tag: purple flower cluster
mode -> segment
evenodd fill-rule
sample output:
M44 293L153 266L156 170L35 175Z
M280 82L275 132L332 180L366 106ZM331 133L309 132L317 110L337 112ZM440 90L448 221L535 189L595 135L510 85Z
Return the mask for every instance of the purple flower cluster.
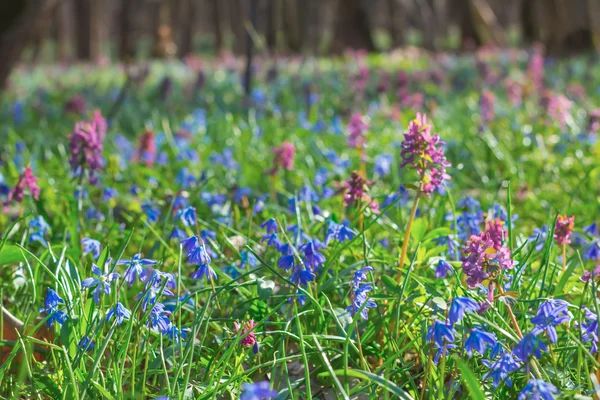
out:
M478 235L472 235L465 245L462 251L463 255L463 271L467 277L467 283L469 287L474 288L481 284L484 280L493 279L498 276L501 271L514 268L510 250L505 246L501 246L497 251L494 246L495 244L489 233L484 232Z
M96 110L91 120L80 122L76 124L73 132L69 137L70 141L69 146L71 153L69 161L73 172L82 176L87 169L90 184L97 183L97 172L103 167L103 143L106 135L107 125L100 112Z
M554 234L554 238L559 245L568 244L572 243L570 239L574 228L574 216L568 217L565 215L559 215L557 219Z
M274 155L273 166L269 173L274 176L280 169L282 169L289 171L293 170L296 149L293 143L287 141L283 141L281 145L272 149Z
M33 173L31 168L27 165L19 177L17 184L8 192L7 199L5 203L5 208L13 201L20 203L22 202L26 189L29 189L31 195L35 200L39 200L40 189L37 183L37 177Z
M368 181L357 171L353 171L350 178L348 180L344 185L345 190L344 195L344 204L346 208L356 205L364 206L368 205L373 213L378 214L379 212L379 203L371 198L367 193L368 187L375 182Z
M366 142L365 135L369 128L368 120L360 114L356 113L352 115L350 120L348 124L348 146L351 148L356 148L360 149L364 148Z
M446 168L452 165L446 159L442 147L444 144L436 133L431 134L431 126L427 124L426 115L417 113L417 118L410 123L407 131L404 135L404 139L402 146L401 155L403 159L401 167L411 164L416 170L420 178L421 190L429 196L437 189L441 187L444 181L451 178L446 172Z
M373 285L370 283L360 283L367 279L367 271L373 271L371 265L358 270L354 272L353 287L354 289L351 293L351 305L346 308L346 311L352 316L353 316L360 312L361 317L365 320L368 320L368 308L377 308L377 304L373 300L368 297L369 292L373 289Z

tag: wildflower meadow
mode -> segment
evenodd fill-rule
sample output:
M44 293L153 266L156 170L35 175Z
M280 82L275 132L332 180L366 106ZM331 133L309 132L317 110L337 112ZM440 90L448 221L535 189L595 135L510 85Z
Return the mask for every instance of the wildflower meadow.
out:
M2 398L73 399L510 399L599 398L598 289L600 278L600 69L596 56L582 55L565 59L544 58L537 50L483 48L472 54L428 53L363 54L355 51L335 58L259 58L254 63L251 95L246 96L243 60L229 57L203 62L164 61L135 65L21 67L15 71L0 104L0 305L0 394Z

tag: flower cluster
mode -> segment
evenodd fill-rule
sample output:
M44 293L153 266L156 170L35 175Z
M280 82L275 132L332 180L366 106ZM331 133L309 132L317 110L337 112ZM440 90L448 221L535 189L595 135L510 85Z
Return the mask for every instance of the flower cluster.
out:
M574 226L574 216L569 217L561 215L559 215L557 219L554 234L554 238L559 245L570 244L572 240L570 240Z
M45 313L47 316L46 326L52 327L55 321L62 325L65 323L68 317L64 311L58 309L59 304L64 304L63 300L53 289L49 288L45 298L44 307L39 309L39 313Z
M365 135L369 128L368 120L360 114L356 113L352 115L350 120L348 124L348 146L352 148L356 148L360 149L364 148L366 142Z
M246 347L252 347L253 354L257 354L259 351L259 344L255 332L256 323L252 319L242 324L241 326L238 322L234 322L234 327L235 333L241 337L240 344Z
M91 120L80 122L76 124L73 132L69 137L70 140L69 147L71 154L69 161L73 172L82 176L87 169L89 182L93 184L97 183L97 172L103 167L103 144L106 134L107 128L107 124L100 112L96 110Z
M353 290L351 293L351 305L346 308L346 311L352 316L353 316L360 312L361 317L365 320L368 320L368 312L369 308L376 308L377 304L373 300L369 298L369 292L373 290L373 283L361 283L367 279L367 271L373 271L372 266L367 266L354 272L353 286Z
M444 181L451 178L446 172L446 168L452 165L446 159L442 147L444 144L436 133L431 134L431 126L427 124L426 114L422 115L418 113L416 119L409 124L408 131L404 133L404 139L402 146L401 155L403 159L401 166L412 165L416 170L420 178L420 189L429 196L437 189L441 187Z
M379 212L379 203L371 198L367 193L368 187L375 182L368 181L357 171L353 171L350 178L348 180L344 185L345 190L344 195L344 204L346 208L356 205L369 207L373 213L378 214Z
M476 287L486 280L495 279L504 270L513 268L513 263L510 250L506 246L502 246L498 249L495 248L495 243L491 238L489 233L484 232L478 235L472 235L465 245L462 251L463 255L463 271L467 277L467 284L472 288Z
M290 172L294 166L294 162L295 154L296 150L294 144L290 142L284 141L280 146L272 149L273 154L274 152L273 166L269 173L274 176L281 168Z
M479 105L481 118L481 122L484 126L488 124L493 120L495 116L495 112L496 98L494 94L488 90L484 90L480 96Z
M29 189L31 195L35 200L39 200L40 189L37 183L37 177L33 173L31 167L27 166L20 175L16 185L8 192L7 199L5 203L6 208L13 201L20 203L22 202L26 189Z

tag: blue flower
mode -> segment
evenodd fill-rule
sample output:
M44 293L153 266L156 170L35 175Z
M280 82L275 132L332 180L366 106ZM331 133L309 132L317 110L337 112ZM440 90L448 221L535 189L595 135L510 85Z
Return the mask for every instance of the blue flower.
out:
M541 379L531 379L519 395L518 400L528 400L526 399L535 400L554 400L554 394L559 393L556 387L550 383L546 382Z
M36 241L40 243L44 246L48 245L47 241L45 237L50 231L51 229L42 216L39 216L30 220L28 226L31 232L29 239L29 243L36 242Z
M39 309L39 313L45 313L48 315L48 319L46 322L47 326L52 327L54 322L55 321L62 325L65 323L68 317L64 312L58 309L58 304L64 304L63 299L52 289L48 287L47 293L45 299L44 307Z
M519 361L525 362L532 356L538 359L541 357L542 351L547 352L547 346L533 333L527 333L521 340L513 349L513 353Z
M172 296L175 294L166 287L174 288L176 285L174 276L169 273L164 273L158 270L154 269L150 277L144 276L142 280L147 281L144 290L135 297L138 298L142 298L142 308L145 312L148 304L153 305L155 302L158 295L161 294L167 296ZM164 280L162 279L166 279L166 285Z
M338 240L341 243L343 243L347 240L353 239L356 234L356 232L347 226L347 222L340 224L330 221L330 223L326 234L325 241L325 245L328 246L331 240L334 239Z
M316 239L313 239L303 244L298 248L299 252L303 253L303 261L306 267L312 271L316 270L318 266L322 265L326 260L324 256L319 252L323 247L322 243Z
M252 252L251 252L247 250L243 250L240 255L241 256L240 267L240 268L244 268L249 265L251 268L255 268L257 264L258 260L257 259Z
M266 229L266 233L269 234L277 233L278 231L277 223L275 219L271 218L260 225L260 227Z
M482 210L479 201L473 197L469 196L464 197L460 202L459 200L458 207L461 208L465 208L473 212Z
M497 342L495 335L486 331L481 327L474 327L470 332L468 337L465 343L465 348L467 353L470 358L474 349L476 351L482 356L487 348L493 348Z
M171 328L172 324L169 317L172 314L168 311L167 311L162 303L158 303L153 306L147 323L152 330L159 333L164 333L168 334Z
M80 241L83 246L83 254L84 256L89 253L91 253L94 259L98 259L100 255L101 249L101 244L99 241L89 238L84 238Z
M249 384L246 383L242 385L242 393L239 400L260 400L271 399L277 396L277 391L271 389L268 381L261 382Z
M593 222L593 223L588 226L584 227L584 232L590 235L595 237L599 236L599 231L598 226L596 221Z
M373 170L374 174L379 175L379 177L383 177L389 175L390 173L393 157L391 154L378 154L374 159L374 168Z
M218 277L217 276L214 270L207 264L201 264L197 269L191 276L192 278L196 279L200 279L203 277L208 281L214 280Z
M103 274L101 269L96 265L92 263L92 273L98 277L92 277L84 279L80 285L84 288L95 288L93 293L93 297L96 304L100 304L100 295L103 291L106 294L110 294L110 286L112 281L119 278L121 276L115 272Z
M403 206L408 202L409 198L409 191L402 184L397 191L392 193L387 196L382 203L381 208L384 209L395 203L395 207L399 207Z
M520 365L518 363L514 358L512 354L506 352L500 359L493 363L490 367L491 371L483 378L492 377L493 381L493 386L496 387L498 386L500 382L506 379L506 383L509 387L513 385L508 375L519 369Z
M105 202L109 201L109 200L114 198L118 195L118 191L115 189L107 187L106 186L103 190L103 194L102 201Z
M595 261L600 259L600 240L596 239L590 241L588 245L586 247L583 255L583 259L586 260L593 260Z
M272 246L278 249L280 245L281 247L281 243L278 238L276 233L270 233L272 234L267 234L262 237L261 242L265 242L266 241L268 246Z
M593 343L590 352L592 354L597 353L598 335L598 319L596 315L588 309L589 308L584 307L585 313L585 318L580 327L582 333L581 338L584 343Z
M355 271L354 275L353 284L355 289L358 289L362 281L366 281L368 279L367 274L368 271L373 271L373 267L369 266L360 269L356 271Z
M278 263L278 267L279 267L285 270L289 270L289 269L294 267L295 263L295 256L292 254L284 256L283 256L279 258Z
M183 240L187 238L187 233L183 230L177 227L174 227L169 237L169 240L176 239L178 239Z
M193 207L185 207L187 208L179 209L175 215L175 219L181 221L183 225L187 227L191 227L195 226L196 222L196 209Z
M435 320L428 330L426 337L426 341L434 341L439 348L443 348L445 342L450 343L454 342L455 339L454 334L454 329L451 324L447 324L438 320Z
M448 317L449 322L452 326L463 319L466 312L476 312L480 309L478 303L471 299L466 297L455 297L451 302Z
M117 325L121 325L124 320L129 320L131 316L131 312L126 308L119 302L117 302L114 307L109 309L106 315L106 321L109 322L114 316L116 319Z
M153 208L152 204L146 203L148 204L145 204L141 207L144 212L146 215L149 223L153 223L157 222L160 216L160 210Z
M171 327L164 332L162 333L166 333L173 342L178 343L181 339L185 339L187 336L187 332L191 332L191 329L187 328L183 328L180 330L173 324L172 323Z
M548 300L541 304L537 312L536 316L531 319L532 324L537 325L532 332L536 335L544 331L547 333L548 337L552 343L557 343L558 337L555 327L570 320L570 316L568 314L568 303L563 300L554 300Z
M94 344L92 340L87 336L85 336L79 341L78 346L82 351L89 351L94 349Z
M444 259L440 259L437 264L435 271L435 277L438 278L446 278L446 277L448 273L453 274L453 269L449 263L445 260Z
M532 235L528 237L529 242L534 242L537 240L535 249L540 252L543 248L547 239L548 235L548 229L546 225L544 225L540 228L535 228Z
M368 294L373 288L372 284L368 283L362 285L352 293L352 304L345 309L352 316L359 312L363 319L368 320L368 308L376 308L377 304L373 300L368 298Z
M127 267L124 273L124 277L125 281L129 283L129 286L133 284L137 276L143 274L143 266L148 265L154 265L158 263L154 260L146 259L142 259L140 254L136 254L132 259L128 260L122 260L118 261L117 265L126 265Z

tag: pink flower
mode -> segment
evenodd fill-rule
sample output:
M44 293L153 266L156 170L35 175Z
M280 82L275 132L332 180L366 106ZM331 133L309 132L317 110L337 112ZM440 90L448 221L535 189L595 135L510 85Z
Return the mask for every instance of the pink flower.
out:
M273 168L269 171L272 175L276 174L280 167L289 171L293 169L295 156L295 147L293 143L287 141L283 141L279 147L275 147L271 150L275 155L273 163Z
M69 99L64 105L63 109L65 113L75 113L81 115L85 113L87 106L86 101L83 95L77 94Z
M560 125L562 129L565 129L567 120L570 116L570 111L573 103L564 95L556 95L549 91L546 91L542 99L542 106L545 106L547 114L551 120L556 122Z
M587 126L586 128L588 132L588 134L593 135L597 134L600 130L600 109L596 109L592 111L591 111L588 116Z
M35 200L39 200L40 189L37 183L37 177L33 173L30 167L28 165L23 171L19 177L19 179L15 187L10 190L7 196L7 199L5 203L5 207L9 205L14 199L17 203L21 203L23 199L25 191L28 188L32 196Z
M506 93L508 98L512 104L512 105L517 106L522 103L523 91L523 86L519 82L509 79L505 80L506 89Z
M527 73L528 71L529 78L533 83L535 88L540 92L543 88L544 63L544 59L539 49L537 49L532 55L529 61L528 68Z
M503 270L514 268L510 250L506 246L502 246L498 249L494 249L494 242L491 238L489 232L483 232L478 235L472 235L465 245L462 251L463 255L463 271L467 277L467 283L470 288L476 287L484 281L490 279L494 279Z
M243 326L238 323L239 322L234 322L234 326L236 334L242 336L240 342L243 346L248 347L253 347L253 350L256 354L258 351L258 342L254 330L256 323L251 319L243 324Z
M581 278L581 280L585 283L589 282L590 279L600 277L600 265L597 265L592 272L586 270Z
M374 182L368 181L363 177L357 171L353 171L349 180L344 185L345 190L344 197L344 203L345 207L349 207L360 202L361 202L361 207L368 204L374 214L379 214L379 204L377 201L373 201L371 197L366 192L368 187L374 184Z
M426 115L417 113L417 118L409 124L408 131L404 133L404 140L402 147L401 155L403 159L401 167L411 164L420 176L421 190L429 196L432 192L440 187L444 181L451 178L446 172L446 167L452 166L446 159L442 147L444 143L440 139L438 135L431 133L431 126L427 125Z
M96 173L102 168L103 160L102 154L103 152L103 142L105 138L107 129L107 123L98 110L96 110L91 120L79 122L75 126L74 132L67 137L70 139L69 147L71 152L70 163L72 171L82 174L87 170L89 175L89 180L94 185L97 181Z
M485 222L485 232L489 234L490 239L492 240L494 249L496 250L500 250L503 241L507 236L507 231L503 229L503 222L500 218L496 218L492 220Z
M369 129L369 125L365 118L360 114L356 113L352 115L352 116L348 125L348 146L352 148L363 148L366 142L365 135L368 129Z
M569 217L565 216L559 215L557 219L554 234L554 238L559 245L567 244L571 243L570 239L574 225L574 216Z

